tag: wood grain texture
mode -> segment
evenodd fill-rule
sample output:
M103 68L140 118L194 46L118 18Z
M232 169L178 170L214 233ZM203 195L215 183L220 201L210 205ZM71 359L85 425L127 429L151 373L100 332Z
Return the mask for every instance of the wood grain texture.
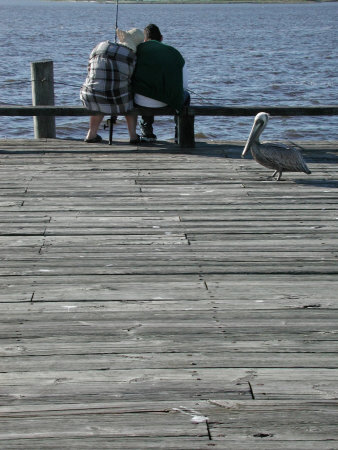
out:
M337 419L338 373L337 363L338 283L338 146L336 142L298 142L313 174L286 173L283 182L272 181L269 173L253 161L240 159L243 142L197 142L195 149L180 151L174 144L159 142L153 146L133 146L121 141L110 146L66 140L0 140L0 445L1 449L135 449L332 450L338 447Z

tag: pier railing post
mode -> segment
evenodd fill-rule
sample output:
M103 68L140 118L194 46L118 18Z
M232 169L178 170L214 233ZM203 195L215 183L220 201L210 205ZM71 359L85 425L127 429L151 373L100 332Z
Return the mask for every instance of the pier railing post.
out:
M195 148L194 129L194 115L189 115L187 108L184 108L182 112L178 115L177 119L178 131L178 143L181 148Z
M32 106L43 105L54 105L54 88L53 65L53 61L49 60L43 60L45 61L31 62L31 69L32 93ZM55 116L34 116L34 134L35 138L56 138Z

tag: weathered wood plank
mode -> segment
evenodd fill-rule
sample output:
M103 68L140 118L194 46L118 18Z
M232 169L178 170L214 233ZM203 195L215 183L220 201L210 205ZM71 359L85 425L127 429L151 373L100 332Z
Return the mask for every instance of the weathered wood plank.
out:
M21 430L13 435L17 438L29 437L32 429L37 428L40 421L41 431L35 433L36 437L58 437L65 438L70 436L82 438L92 435L88 423L95 429L98 436L103 436L109 439L117 437L121 438L126 436L135 437L155 437L163 433L167 438L183 435L197 437L204 435L207 441L207 432L205 423L196 424L191 421L192 414L182 418L179 414L161 413L150 413L146 415L148 420L141 414L136 413L130 414L127 425L125 415L96 415L68 416L68 422L57 416L48 418L42 417L38 418L32 417L28 419L22 418ZM223 430L230 438L245 439L255 441L259 434L259 429L276 431L267 435L272 440L291 440L295 439L302 440L315 440L319 441L325 439L325 432L328 439L335 440L336 435L333 423L325 426L322 433L317 432L314 425L312 430L307 429L304 423L293 423L289 428L289 433L287 433L287 424L282 424L276 428L269 420L263 428L259 421L256 425L254 421L251 425L247 424L244 432L235 426L224 424L220 425L216 424L211 430L216 440ZM2 431L4 438L12 437L11 428L7 431ZM1 428L6 429L8 425L6 418L3 418ZM64 431L59 431L61 422ZM237 415L231 414L232 419Z
M185 274L190 275L198 271L205 276L209 275L250 274L284 274L305 274L320 275L324 272L327 274L338 275L338 267L327 262L308 262L305 266L303 262L295 263L290 267L290 262L262 262L257 260L252 262L238 262L230 261L224 262L221 266L217 264L208 265L204 264L199 265L186 263L177 264L158 263L133 265L133 263L116 265L107 264L98 268L98 265L86 266L70 266L66 267L60 266L54 267L47 263L33 267L26 266L20 267L14 267L9 264L2 272L4 276L8 275L13 277L22 276L32 277L37 276L49 276L48 281L50 281L50 276L63 277L61 280L53 279L58 283L62 283L65 278L79 275L83 277L96 275L100 276L107 275L115 276L134 275L139 275L150 276L167 274L168 276Z
M202 399L219 398L224 400L231 399L250 398L253 391L254 398L261 399L312 399L336 399L337 393L337 379L338 371L334 369L300 368L271 368L267 369L251 368L204 368L194 367L190 369L129 369L79 371L73 370L65 371L55 370L44 372L11 372L10 381L7 374L0 373L0 386L3 393L1 397L8 404L14 402L18 395L29 401L38 398L41 403L47 403L58 397L69 402L88 402L89 398L98 402L103 400L110 401L118 399L138 401L146 396L151 400L178 400L188 395L190 399ZM73 391L76 384L76 392Z
M23 354L17 357L2 357L1 370L8 372L36 372L37 366L42 371L59 370L66 371L75 366L82 371L105 370L113 364L121 369L132 369L136 363L139 369L163 369L169 367L175 369L190 368L197 365L202 368L210 367L217 368L238 368L249 367L262 368L266 367L268 359L270 368L310 368L337 368L336 359L337 348L332 352L328 352L323 344L322 348L323 352L313 352L303 353L299 350L294 352L281 352L277 354L273 352L255 352L237 354L233 352L219 350L214 352L206 350L206 354L193 351L167 353L163 351L159 353L147 353L145 349L141 349L136 353L124 352L118 355L119 351L102 355L91 355L89 359L87 355L79 356L75 354L56 356L52 354L41 356L29 354L27 358L23 358Z
M78 141L43 140L0 141L2 176L0 183L0 348L1 448L190 448L273 449L331 449L336 445L337 351L337 143L301 143L313 174L286 174L284 182L272 182L269 173L253 161L242 161L239 157L244 143L197 143L195 150L181 152L173 144L163 143L137 149L125 143L90 146ZM192 417L198 413L208 417L209 433L205 422L193 423Z
M223 439L219 441L215 440L211 443L202 436L198 438L181 436L177 437L172 436L168 439L161 435L154 438L136 437L137 438L127 437L110 439L97 437L87 436L83 439L75 438L64 438L58 437L55 439L49 437L45 439L36 439L32 438L26 439L6 440L2 441L5 450L29 449L36 450L37 446L41 446L45 449L65 449L78 448L79 441L82 449L92 449L94 448L120 450L133 450L136 448L142 450L156 449L171 450L191 450L192 448L198 450L208 450L211 448L219 449L244 450L248 449L244 436L239 440L234 440L237 438L227 439L223 434ZM265 441L258 435L256 440L250 442L250 450L318 450L318 440L311 440L307 439L298 441L294 440ZM333 450L335 443L330 440L326 441L320 441L320 450Z

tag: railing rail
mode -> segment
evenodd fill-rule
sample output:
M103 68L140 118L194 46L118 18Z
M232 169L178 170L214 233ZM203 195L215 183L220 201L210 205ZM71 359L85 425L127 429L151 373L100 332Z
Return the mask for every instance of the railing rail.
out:
M156 116L177 115L178 119L178 142L181 147L194 147L195 143L194 138L194 120L195 116L253 116L262 111L266 112L273 116L327 116L338 115L338 106L332 105L302 106L223 106L215 105L211 106L199 105L191 105L187 107L178 115L175 110L169 107L157 109L151 109L135 108L128 114L143 115L154 115ZM56 106L50 105L46 106L42 105L31 106L9 105L0 105L0 116L87 116L101 114L95 111L91 111L82 106L74 106L66 105Z
M275 116L313 116L338 115L338 106L334 105L305 106L301 107L297 106L228 106L214 105L210 106L202 105L191 105L184 110L183 114L194 116L251 116L263 111ZM95 111L91 111L82 106L60 105L61 106L41 105L34 106L8 105L0 105L0 116L42 116L46 115L55 116L88 116L101 113ZM149 114L165 116L166 115L175 115L175 109L168 107L167 108L153 109L134 108L131 113L136 115Z
M222 106L208 106L202 105L195 106L191 105L188 109L188 114L196 116L253 116L263 111L268 113L273 116L309 116L332 115L338 115L338 106L333 105L303 106L304 107L296 106Z

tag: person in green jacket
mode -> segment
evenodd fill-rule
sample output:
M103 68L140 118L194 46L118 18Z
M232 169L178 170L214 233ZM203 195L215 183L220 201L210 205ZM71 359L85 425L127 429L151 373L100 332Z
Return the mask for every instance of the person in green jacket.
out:
M190 97L187 91L187 76L185 66L185 60L177 49L162 42L163 37L158 27L154 24L149 24L144 30L144 35L145 41L138 46L137 51L137 61L133 79L134 102L136 106L152 108L161 108L169 105L179 112L185 105L189 104ZM143 116L140 122L141 134L141 141L150 142L156 142L156 136L153 132L153 126L154 118L152 115Z

